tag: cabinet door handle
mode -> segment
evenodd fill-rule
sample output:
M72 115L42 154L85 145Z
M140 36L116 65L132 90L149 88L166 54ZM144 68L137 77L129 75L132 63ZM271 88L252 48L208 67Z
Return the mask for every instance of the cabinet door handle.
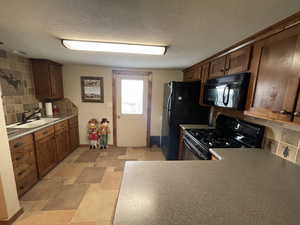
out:
M289 112L285 110L283 110L279 111L280 114L285 115L292 115L292 112Z
M282 110L278 111L273 111L271 112L276 113L284 115L291 115L294 113L290 112L289 112L285 110Z
M45 135L48 134L48 131L45 131L41 134Z
M300 112L294 112L294 114L292 115L296 116L300 116Z
M14 144L14 148L20 147L25 143L21 142L18 142Z
M24 174L25 170L23 170L17 174L19 175L17 176L22 176L20 175Z
M24 188L24 186L22 184L19 188L21 189L19 190L23 190Z
M15 160L18 161L24 158L24 154L23 156L16 157Z

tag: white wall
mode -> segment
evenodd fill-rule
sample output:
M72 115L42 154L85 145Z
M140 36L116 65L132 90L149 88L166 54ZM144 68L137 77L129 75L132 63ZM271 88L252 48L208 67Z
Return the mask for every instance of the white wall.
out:
M105 116L110 121L111 131L113 127L112 114L112 72L113 68L109 67L78 65L64 65L63 70L64 92L65 97L70 99L78 108L79 114L80 144L88 144L87 135L87 123L90 118L95 118L99 119ZM178 70L148 69L144 69L141 71L151 71L153 75L152 90L152 100L151 123L151 136L160 136L161 124L163 93L163 89L164 83L174 80L182 80L182 71ZM81 102L80 76L100 76L104 77L104 103L85 103ZM112 144L114 138L111 137L108 144Z
M20 208L19 202L17 194L14 174L8 140L4 115L2 100L1 96L0 99L0 155L0 220L6 220L15 214ZM0 91L0 97L1 95L1 89Z

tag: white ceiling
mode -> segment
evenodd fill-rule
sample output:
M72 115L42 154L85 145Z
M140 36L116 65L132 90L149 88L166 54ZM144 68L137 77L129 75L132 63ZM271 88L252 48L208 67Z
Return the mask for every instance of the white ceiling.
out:
M112 66L117 67L162 68L185 68L195 63L276 22L300 10L300 0L294 0L47 0L0 0L0 41L5 42L0 48L25 51L29 57L50 59L63 63L69 63ZM96 53L72 51L62 47L60 42L61 38L68 39L93 40L100 41L166 45L171 46L165 56L153 56L111 53Z

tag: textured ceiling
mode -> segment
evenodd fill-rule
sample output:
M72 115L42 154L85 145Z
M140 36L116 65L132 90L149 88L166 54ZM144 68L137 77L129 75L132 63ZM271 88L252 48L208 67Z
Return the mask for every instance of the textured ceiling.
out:
M185 68L272 24L300 10L300 0L294 0L165 0L42 0L0 0L0 41L5 43L0 47L9 50L16 50L25 51L29 57L42 58L47 58L63 63L73 63L122 67L157 68ZM167 45L171 46L165 56L153 56L111 53L96 53L72 51L64 48L59 41L63 38L68 39L93 40L100 41Z

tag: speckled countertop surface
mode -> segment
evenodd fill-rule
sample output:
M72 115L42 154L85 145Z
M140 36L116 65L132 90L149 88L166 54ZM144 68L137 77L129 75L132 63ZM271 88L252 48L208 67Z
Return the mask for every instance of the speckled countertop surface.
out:
M28 134L34 133L35 132L46 127L50 126L63 121L71 118L75 116L77 116L77 114L66 114L62 115L54 116L54 118L59 118L59 119L52 122L50 122L41 126L40 126L33 128L25 128L27 129L21 128L7 128L8 133L9 132L13 132L10 134L8 134L8 137L9 141L10 141Z
M218 161L163 161L141 162L127 162L124 174L113 225L295 225L300 223L300 167L263 150L257 149L212 149L223 158Z
M208 129L214 129L214 127L209 127L208 125L200 124L180 124L180 127L185 130L186 129L205 129L203 128Z

